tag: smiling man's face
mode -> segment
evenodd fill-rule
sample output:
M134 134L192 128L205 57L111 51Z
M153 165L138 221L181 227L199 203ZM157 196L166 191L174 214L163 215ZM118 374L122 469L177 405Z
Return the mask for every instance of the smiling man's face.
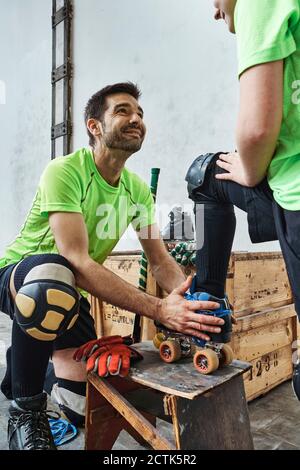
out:
M143 111L137 100L129 94L123 93L118 94L114 94L106 98L107 109L105 111L102 123L103 133L102 137L105 143L108 148L129 151L133 153L139 151L145 138L146 128L143 119Z
M228 26L228 28L231 33L235 33L234 18L234 13L237 0L214 0L214 5L216 9L215 18L217 20L224 20Z

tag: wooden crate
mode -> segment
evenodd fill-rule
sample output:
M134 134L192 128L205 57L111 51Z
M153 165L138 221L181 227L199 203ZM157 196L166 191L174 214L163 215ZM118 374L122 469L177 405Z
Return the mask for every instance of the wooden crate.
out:
M266 253L238 253L232 254L228 271L226 289L235 314L237 318L263 311L270 307L278 307L292 303L293 299L282 255L278 252ZM97 331L98 335L123 333L130 334L133 328L134 314L102 302L96 299L92 299L92 313L96 322ZM121 254L113 254L105 261L105 266L128 282L137 287L138 285L141 252L128 252ZM157 285L150 270L148 274L147 292L159 296L167 296ZM151 339L154 332L153 323L147 319L142 318L142 339ZM189 268L184 270L188 274L194 271Z
M231 344L235 358L252 363L252 369L244 375L245 388L248 401L266 393L276 386L292 377L293 366L292 359L292 355L297 346L297 319L293 304L282 307L268 310L254 314L250 316L240 317L234 327Z

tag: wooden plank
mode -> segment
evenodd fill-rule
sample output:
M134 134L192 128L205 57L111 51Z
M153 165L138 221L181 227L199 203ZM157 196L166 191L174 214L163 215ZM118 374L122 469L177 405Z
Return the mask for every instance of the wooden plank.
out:
M237 318L237 324L233 326L233 334L245 332L250 330L267 326L284 320L290 318L296 318L296 314L294 304L289 305L285 306L275 309L270 309L254 314L243 317Z
M288 345L280 349L271 352L256 359L251 361L252 367L244 376L244 381L247 400L250 401L266 393L283 382L288 380L292 377L293 367L291 357L292 359L292 348L290 343Z
M99 302L94 312L95 316L103 319L99 323L101 326L102 331L102 335L110 335L121 334L122 336L131 335L133 331L134 319L135 315L132 313L120 308L104 302ZM98 326L97 334L99 335L99 328Z
M292 374L292 345L295 340L297 319L293 304L277 309L272 309L245 317L239 318L235 326L231 345L234 351L235 357L251 362L252 368L244 377L247 400L250 401L259 396L266 393L281 383L291 378Z
M153 320L145 317L141 317L141 341L152 340L155 335L157 330ZM150 295L158 297L161 297L162 293L160 288L156 281L152 271L148 264L147 275L147 287L146 292Z
M232 306L234 302L234 276L235 260L234 256L231 255L228 268L227 275L225 291Z
M141 257L138 255L127 256L125 255L123 256L112 256L108 257L104 264L105 267L110 270L129 283L137 287L139 278L140 262Z
M144 418L142 414L137 411L109 382L104 379L100 379L96 374L89 374L88 379L100 393L131 425L145 441L149 443L154 450L173 450L174 446L169 442Z
M234 263L234 296L230 300L233 305L235 313L240 316L242 311L244 315L249 314L256 311L260 311L266 307L276 307L292 303L293 299L282 254L278 252L273 253L233 253Z
M145 445L146 444L142 438L122 416L118 412L98 391L89 380L87 383L87 399L85 435L86 442L85 446L86 450L111 450L121 431L124 429L138 441ZM108 379L111 384L119 390L126 394L137 393L137 392L146 393L140 386L131 382L115 377L115 378ZM150 414L146 411L141 411L142 414L154 427L156 423L156 417Z
M192 401L185 400L181 398L177 398L176 415L177 419L180 424L179 429L179 436L180 448L186 450L253 450L253 442L250 429L250 424L242 377L238 376L216 388L209 393L203 395Z
M236 251L232 253L232 257L234 258L234 262L246 262L250 260L251 261L259 261L263 260L274 261L274 260L279 261L277 260L282 261L283 257L281 251L261 252Z
M164 398L164 404L168 415L172 417L173 430L174 434L176 449L181 449L180 436L180 423L178 419L177 405L177 401L178 399L176 396L172 395L165 395Z
M91 305L91 314L94 320L95 325L95 329L98 337L101 337L105 335L105 323L103 320L104 315L103 308L103 302L99 301L100 300L90 295L88 299Z
M91 314L94 318L96 331L98 337L105 335L114 335L114 334L129 335L133 333L134 314L123 309L111 305L98 299L91 297ZM119 256L109 256L103 265L117 275L131 284L137 287L138 285L140 261L140 255L135 252L129 255L125 253Z
M292 318L287 318L285 320L258 328L241 333L234 334L231 343L235 358L245 361L252 361L257 358L270 352L291 344L293 341L293 333Z
M234 362L229 366L222 368L207 376L200 374L193 366L192 358L185 359L171 364L167 364L160 360L158 349L156 350L151 341L140 343L133 346L142 353L144 357L143 361L136 362L130 369L130 379L135 382L167 394L183 397L192 400L198 396L211 390L221 385L232 378L243 373L250 368L249 364L238 362Z
M126 250L122 251L113 251L110 256L120 256L122 257L127 256L125 257L132 256L136 256L141 257L142 253L142 250L131 250L127 251Z

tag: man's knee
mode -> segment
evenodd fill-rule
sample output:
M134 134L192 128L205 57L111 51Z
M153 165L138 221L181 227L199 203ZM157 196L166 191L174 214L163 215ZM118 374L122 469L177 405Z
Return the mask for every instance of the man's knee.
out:
M216 154L210 153L203 155L201 155L194 160L188 171L185 179L188 185L188 192L189 198L195 202L199 202L204 203L209 201L209 198L213 197L212 191L210 191L212 185L209 180L209 179L214 178L215 172L210 170L216 167L215 163L217 159L220 154L220 152Z
M44 341L52 341L71 328L75 323L79 315L79 294L76 288L74 275L67 261L58 255L44 255L42 264L36 264L41 262L38 258L25 263L26 259L20 264L15 274L15 281L18 276L18 282L23 281L21 287L15 283L17 292L15 299L15 318L20 327L28 334L36 339Z
M77 381L81 382L86 381L86 364L83 362L76 362L73 358L75 352L77 348L70 348L66 349L54 350L52 357L53 365L54 363L55 373L57 377L63 377L70 380Z

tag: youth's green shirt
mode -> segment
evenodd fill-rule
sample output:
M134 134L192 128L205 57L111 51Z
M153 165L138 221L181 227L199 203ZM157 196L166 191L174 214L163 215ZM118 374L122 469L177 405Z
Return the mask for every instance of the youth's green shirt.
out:
M260 64L284 59L284 88L283 119L275 155L269 167L268 180L276 201L282 207L289 210L300 210L300 0L238 0L235 9L235 24L238 46L239 70L240 75L249 68Z
M155 222L154 203L149 187L135 174L124 168L118 186L114 187L108 184L103 178L96 167L92 151L86 147L67 156L58 158L50 162L41 177L37 191L32 206L19 235L7 248L4 257L0 259L0 268L19 261L30 255L50 253L58 253L53 234L50 228L48 216L50 212L68 212L79 213L83 215L87 229L89 242L89 254L93 260L102 264L118 242L130 223L138 230Z

